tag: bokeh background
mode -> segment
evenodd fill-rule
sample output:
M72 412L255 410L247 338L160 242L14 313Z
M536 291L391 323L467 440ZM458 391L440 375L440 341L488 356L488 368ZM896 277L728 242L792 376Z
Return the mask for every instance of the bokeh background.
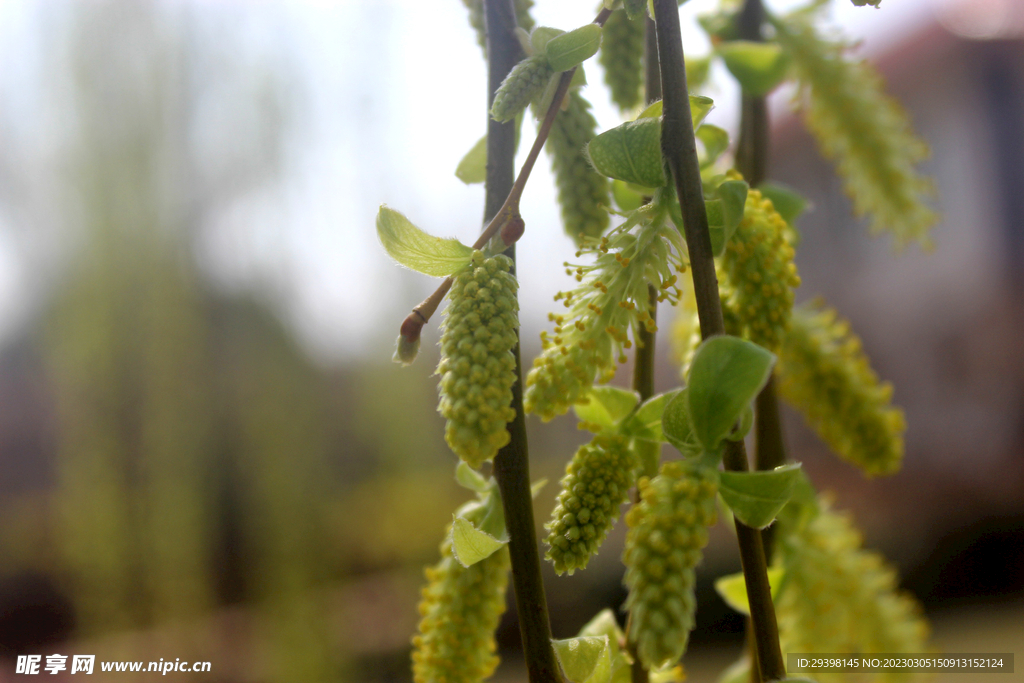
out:
M0 680L12 679L17 654L96 654L99 660L211 660L205 681L405 681L423 564L433 563L450 513L470 495L457 487L435 402L436 320L416 366L402 369L389 361L398 322L436 283L389 263L376 241L372 218L385 202L429 231L472 241L481 221L483 193L453 177L458 160L486 130L485 68L461 2L387 1L0 0ZM936 644L949 652L1024 652L1024 3L1019 0L886 0L878 11L837 0L833 20L862 41L858 52L876 63L934 151L924 168L938 179L936 250L894 253L887 237L870 238L781 92L773 98L772 176L802 189L815 206L802 220L800 300L822 295L850 319L909 420L906 463L900 475L872 482L833 458L792 413L784 425L792 453L864 530L867 544L892 558L934 622ZM543 161L523 200L528 231L520 245L524 354L531 358L572 248L560 226L549 174ZM713 577L739 569L734 540L718 525L701 574L697 633L685 662L692 681L709 681L741 648L742 625L709 588ZM555 635L568 638L600 608L621 606L621 523L589 570L561 579L545 568ZM533 476L551 481L537 500L538 524L549 514L563 465L584 438L569 418L545 424L530 418ZM568 29L590 20L594 3L538 2L537 22ZM500 626L501 681L524 680L513 613ZM735 131L737 93L726 77L704 91L718 103L709 120ZM709 47L692 18L713 3L695 0L683 7L687 54L700 55ZM619 123L594 64L588 93L602 128ZM678 382L662 323L657 388L666 391Z

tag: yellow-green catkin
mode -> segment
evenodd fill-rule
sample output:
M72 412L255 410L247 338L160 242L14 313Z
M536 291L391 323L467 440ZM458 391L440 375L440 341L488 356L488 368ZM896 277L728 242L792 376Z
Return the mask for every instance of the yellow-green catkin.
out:
M782 649L786 652L829 653L923 653L928 651L929 628L915 599L909 594L899 590L897 574L879 554L862 549L862 537L847 517L833 512L824 504L820 513L801 528L792 530L781 524L778 534L778 557L786 572L785 586L775 601ZM905 673L878 673L862 680L885 683L910 680L914 675ZM819 683L848 681L850 674L826 674L815 674Z
M503 81L495 95L491 111L492 118L500 122L505 122L514 118L522 111L538 96L543 92L554 73L546 58L542 55L527 58L517 64Z
M512 351L517 341L517 282L510 272L512 261L503 254L487 258L478 251L469 266L454 275L441 340L441 359L436 373L441 375L439 412L447 419L445 438L452 450L472 467L478 467L511 440L505 425L514 418L511 388L516 379L515 360Z
M808 15L800 13L775 22L777 38L791 56L804 95L807 122L825 157L835 160L857 215L870 215L872 232L891 231L899 248L914 239L927 246L929 228L937 221L937 215L924 201L933 191L932 181L918 173L915 165L929 154L926 144L913 133L908 116L899 104L884 93L881 77L866 61L847 58L848 44L823 38L816 31Z
M590 103L576 90L571 90L566 97L567 107L556 115L547 143L546 148L551 156L564 229L568 235L579 243L583 236L598 237L608 228L610 219L607 210L610 205L610 183L608 178L597 173L590 165L584 153L585 146L595 137L597 124L590 111Z
M892 385L879 380L862 349L861 341L850 329L848 322L838 318L834 310L804 306L794 309L776 368L779 394L800 410L810 425L837 455L861 468L868 475L890 474L900 469L904 451L903 433L906 425L902 410L891 405Z
M483 0L463 0L463 4L467 8L469 16L469 23L476 33L479 46L486 52L486 38L484 18ZM522 28L527 31L531 31L535 24L530 14L530 8L534 5L533 0L513 0L518 27Z
M755 343L777 353L786 329L794 301L794 289L801 284L794 261L794 250L787 239L788 229L786 222L775 210L770 200L764 198L758 190L750 189L747 196L743 218L729 242L720 263L723 273L724 305L734 311L742 328L743 335Z
M598 58L605 72L604 78L611 91L611 100L623 111L629 111L642 104L643 90L643 60L645 44L645 20L644 16L631 20L622 8L612 12L604 27L601 46Z
M510 563L507 548L502 548L483 560L465 568L452 555L450 540L442 545L442 560L426 570L427 585L423 589L419 610L421 617L418 633L413 639L413 674L415 683L478 683L491 676L498 663L494 633L505 607L505 594Z
M552 561L558 574L585 568L591 556L596 554L601 544L619 516L620 507L627 499L629 489L633 485L638 462L627 438L615 435L607 436L598 435L590 443L580 447L568 465L551 521L546 526L549 532L546 542L549 547L545 557Z
M630 528L623 557L627 568L625 580L630 592L625 605L631 612L629 637L636 644L638 657L649 668L658 668L675 663L683 655L693 626L696 606L694 591L696 565L702 560L702 550L708 540L707 527L715 522L717 485L713 471L679 461L664 463L659 474L651 480L643 476L638 483L640 501L625 517Z

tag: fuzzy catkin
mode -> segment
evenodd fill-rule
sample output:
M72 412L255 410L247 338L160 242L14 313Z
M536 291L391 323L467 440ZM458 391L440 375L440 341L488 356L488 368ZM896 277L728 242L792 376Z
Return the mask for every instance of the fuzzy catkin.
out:
M514 418L511 388L516 379L513 349L517 341L517 282L510 272L512 261L503 254L487 258L477 251L470 265L454 275L441 341L441 359L436 373L441 375L439 412L447 419L445 438L452 450L472 467L478 467L511 440L506 425Z
M545 557L552 561L557 574L585 568L591 556L596 554L601 544L619 516L619 508L627 500L628 492L634 481L638 462L627 438L620 436L604 436L598 435L590 443L580 447L568 465L551 521L546 526L549 532L546 542L549 547Z
M782 397L800 410L809 424L837 455L861 468L868 475L892 474L900 468L904 451L903 433L907 427L902 411L891 405L892 385L879 381L862 349L860 339L851 331L848 323L838 318L834 310L800 306L793 312L777 365L778 391Z
M725 275L723 304L736 313L745 336L755 343L773 352L777 353L787 327L794 300L794 289L801 284L794 261L794 251L787 239L788 228L784 220L775 210L770 200L764 198L757 189L749 189L745 205L743 218L727 245L720 264Z
M683 655L693 626L696 607L694 592L696 566L702 558L702 550L708 540L707 527L715 522L717 483L713 471L680 461L664 463L659 474L652 479L641 478L638 485L641 501L627 514L628 532L624 556L627 569L625 579L630 592L625 605L631 612L630 637L636 644L639 658L650 670L673 664Z
M916 601L907 593L899 591L896 573L879 554L863 550L861 537L848 518L824 508L800 530L780 523L778 554L786 573L786 585L775 602L782 649L787 652L825 653L923 653L928 651L928 626ZM893 683L910 680L912 673L877 673L869 679L875 683ZM850 675L819 673L815 678L821 683L847 681Z
M518 63L504 79L495 95L491 111L492 118L500 122L505 122L514 118L544 91L554 73L545 56L532 56Z
M604 80L610 89L612 101L623 111L630 111L641 104L643 92L643 60L645 45L645 16L631 20L622 8L612 12L604 27L598 60L604 69Z
M929 245L928 231L938 217L923 200L933 192L932 182L917 172L915 164L928 156L927 146L912 131L908 116L899 104L884 93L881 77L866 61L845 58L850 46L840 41L831 41L819 36L808 17L798 13L774 22L777 39L792 57L794 68L805 96L807 122L825 157L835 160L857 214L869 214L872 232L892 231L897 247L914 240Z
M470 24L477 36L477 42L486 55L486 38L484 18L483 0L462 0L468 11ZM522 28L528 32L532 30L535 24L530 14L530 8L534 5L533 0L513 0L517 23L518 27Z
M449 540L442 545L442 559L437 565L426 569L427 585L423 588L419 611L421 618L418 633L413 639L413 673L415 683L478 683L491 675L498 663L494 633L505 607L505 594L510 563L507 548L501 548L492 555L469 567L463 567L453 556Z
M584 148L596 135L597 122L590 112L590 104L577 90L570 90L566 98L567 108L556 115L546 146L551 156L564 230L579 244L581 236L598 237L608 228L610 220L606 209L611 205L609 179L597 173L590 165L584 153Z

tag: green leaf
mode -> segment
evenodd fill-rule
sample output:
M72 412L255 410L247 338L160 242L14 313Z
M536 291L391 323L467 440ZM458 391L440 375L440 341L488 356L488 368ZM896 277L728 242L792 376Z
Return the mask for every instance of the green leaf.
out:
M691 114L691 118L694 130L697 130L713 107L713 100L705 96L690 94L689 99Z
M455 172L456 177L466 184L484 183L486 177L487 143L487 136L485 135L478 141L462 159L459 163Z
M613 647L624 634L622 630L619 626L613 611L609 608L605 608L580 629L577 636L607 636Z
M452 550L455 557L463 566L468 567L488 557L502 547L505 543L478 528L471 522L463 517L455 517L452 526Z
M716 591L732 609L746 615L750 614L749 604L744 574L740 572L718 578L714 584ZM784 571L783 567L770 567L767 571L771 592L773 598L777 595L778 589L782 582Z
M612 194L617 206L622 211L632 211L643 205L643 195L639 192L635 191L629 184L621 180L616 179L612 181Z
M700 88L704 85L707 80L710 68L711 59L710 56L700 57L695 57L687 56L685 60L685 67L687 83L687 88L691 92Z
M781 466L771 471L721 472L720 493L738 519L749 527L760 529L769 525L789 500L800 477L800 463Z
M552 640L553 647L566 678L572 683L608 683L611 673L611 652L608 635L579 637L565 640Z
M725 235L725 220L723 203L721 199L705 199L705 205L708 222L713 254L716 257L721 256L724 252L728 241Z
M600 173L609 177L648 187L659 187L666 184L661 151L661 119L643 117L608 130L597 136L588 143L587 153L595 169Z
M622 433L627 436L649 441L660 442L665 440L662 424L663 415L665 408L682 390L673 390L650 398L641 405L636 412L627 419L621 426Z
M533 483L531 486L531 498L535 498L540 492L548 483L548 478L541 478Z
M535 28L530 35L531 43L535 54L544 54L548 44L551 40L565 33L563 30L550 27L541 26Z
M688 389L682 389L665 405L661 421L661 426L666 440L684 455L689 456L695 455L701 452L701 445L693 430L688 407Z
M491 487L490 482L477 471L470 466L465 462L460 462L456 469L456 480L462 487L478 493L483 493L488 491Z
M713 337L703 342L697 350L692 361L686 397L693 431L705 450L717 451L719 443L730 431L743 412L767 381L775 360L774 354L748 341L725 335Z
M606 385L592 387L586 398L588 402L574 404L574 411L580 420L599 425L606 428L614 428L627 416L633 411L639 401L639 395L634 391Z
M623 6L629 19L633 20L645 15L647 8L647 4L646 0L623 0Z
M753 419L754 415L752 405L748 405L744 410L740 418L739 424L731 431L727 434L725 438L732 441L742 441L749 432L753 424Z
M652 103L643 110L637 118L661 118L663 111L663 102L659 99Z
M809 206L808 200L792 188L781 183L773 182L765 182L756 188L771 201L775 209L790 226L794 225L795 221Z
M729 143L729 137L727 132L723 129L713 125L705 123L697 129L695 135L702 143L704 147L704 153L700 161L701 169L713 164L728 147Z
M762 97L775 88L786 76L789 64L789 55L778 44L737 40L720 43L716 49L728 69L739 82L745 94Z
M724 252L725 245L731 238L743 217L746 198L748 193L749 186L745 181L733 180L727 180L720 184L716 192L717 197L722 200L723 222L723 235L724 241L721 252L716 251L714 255L719 256Z
M546 44L546 54L549 63L553 70L557 72L565 71L577 66L594 55L598 50L601 44L602 30L599 25L591 23L551 39Z
M416 227L402 214L382 205L379 210L376 221L378 236L387 253L398 263L410 269L427 275L444 277L455 273L470 263L474 250L455 239L449 238L445 239L432 236Z

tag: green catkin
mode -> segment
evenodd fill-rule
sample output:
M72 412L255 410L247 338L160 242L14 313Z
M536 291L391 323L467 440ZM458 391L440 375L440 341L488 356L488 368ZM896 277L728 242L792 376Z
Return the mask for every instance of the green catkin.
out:
M584 153L585 146L595 137L597 124L590 111L590 103L576 90L571 90L566 98L567 108L556 115L545 149L551 154L564 231L580 244L581 236L598 237L608 228L610 219L606 209L611 205L609 179L593 170Z
M632 110L641 104L643 92L643 60L645 44L645 22L643 16L633 20L629 18L624 10L618 9L611 14L604 27L599 57L599 61L604 69L604 79L610 89L612 101L624 112Z
M835 311L807 306L794 309L776 368L779 394L800 410L810 425L837 455L859 467L868 475L892 474L900 468L904 451L903 433L906 427L903 411L891 405L892 385L879 381L862 349L860 339L851 332L848 322L837 318Z
M505 122L514 118L544 91L554 73L545 56L534 56L523 60L516 65L500 85L493 102L491 114L496 121Z
M913 132L907 115L897 102L884 93L882 79L866 61L845 58L849 45L841 41L830 41L818 35L806 13L774 21L777 39L792 57L795 70L805 97L807 122L825 157L835 160L857 215L871 215L872 232L892 231L898 248L915 239L927 247L929 228L937 221L937 214L925 204L924 198L933 193L932 182L917 172L915 164L928 156L927 146Z
M723 275L723 304L737 313L744 337L777 354L787 327L794 300L794 289L801 284L794 262L794 250L787 239L788 227L784 220L775 210L770 200L764 198L758 190L750 189L747 196L743 218L727 245L721 264Z
M463 4L467 8L469 16L469 23L476 33L478 45L486 52L486 38L484 18L483 0L463 0ZM534 22L530 14L530 8L534 5L533 0L514 0L513 2L518 26L529 32L534 28Z
M715 522L717 485L714 471L679 461L664 463L659 474L651 480L643 476L638 483L640 501L625 517L630 528L623 557L627 568L625 580L630 592L625 605L631 613L629 638L636 644L638 657L650 670L673 664L683 655L693 626L696 607L694 592L696 565L702 560L702 550L708 540L707 527Z
M510 563L507 548L501 548L490 556L468 567L463 567L452 555L450 540L441 546L442 559L437 565L426 569L427 585L423 588L419 611L421 618L418 633L413 639L413 674L415 683L478 683L491 676L498 663L494 633L505 607L505 594Z
M831 511L823 504L821 512L799 529L790 529L786 523L780 523L778 554L786 573L786 584L775 602L782 649L786 652L829 653L923 653L928 651L928 626L913 596L899 590L896 573L880 555L863 549L861 536L847 517ZM893 683L910 680L912 673L879 673L859 680L877 683ZM849 681L850 674L823 674L815 675L819 683Z
M512 395L511 388L515 381L515 358L511 352L517 341L517 282L510 272L512 261L503 254L487 258L477 251L471 264L454 276L441 341L441 359L436 373L441 375L439 412L447 419L445 438L452 450L472 467L478 467L511 440L506 425L516 416L511 407Z
M589 444L580 447L568 465L551 521L546 526L549 532L546 542L549 547L545 557L552 561L557 574L585 568L591 556L596 554L601 544L619 516L619 508L627 500L628 492L634 482L638 460L625 436L598 436Z

